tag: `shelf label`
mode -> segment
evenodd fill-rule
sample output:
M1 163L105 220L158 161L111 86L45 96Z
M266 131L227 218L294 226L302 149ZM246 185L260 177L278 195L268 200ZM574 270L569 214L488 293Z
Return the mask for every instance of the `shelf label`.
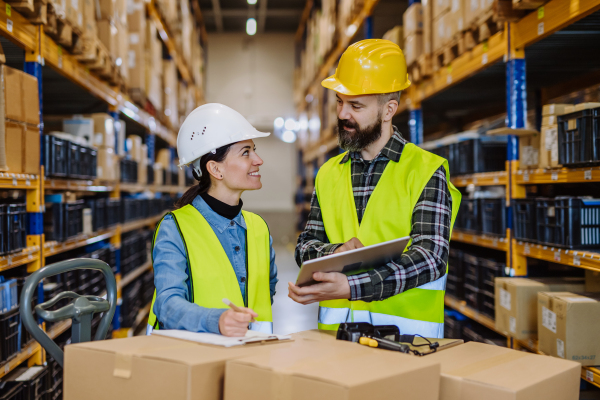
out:
M574 255L573 258L573 265L576 266L580 266L581 264L580 260L580 256L578 255Z
M555 253L554 251L554 261L559 262L561 261L561 255L560 251L556 251Z
M498 177L494 177L493 182L494 184L498 184L499 183L499 179Z
M551 331L555 333L556 333L556 314L547 308L543 306L542 307L542 325Z
M473 185L477 185L477 178L475 178L477 177L473 178Z
M17 178L15 177L13 177L12 184L13 186L17 186Z
M556 181L558 180L558 172L553 172L551 175L551 180Z
M594 382L594 375L592 371L588 370L586 370L586 380L588 380L590 382Z
M488 63L488 54L486 53L485 52L482 56L482 62L481 60L482 65L484 65Z
M13 32L13 24L12 20L8 19L7 20L7 28L8 32Z
M31 182L30 182L29 178L27 178L25 183L27 187L28 186L31 186Z
M525 245L524 250L524 254L529 255L530 253L530 247L529 245Z
M584 171L584 179L587 180L592 180L592 171L591 169L589 170Z
M511 316L510 318L509 316L509 329L512 333L516 333L516 318Z
M447 75L447 84L451 84L452 82L452 77L451 75Z
M473 243L477 243L478 241L478 237L474 235L472 237L472 241Z
M544 6L542 6L538 8L537 16L539 20L540 19L544 18L545 12Z
M58 46L58 66L61 70L63 67L63 60L62 56L63 52L62 51L62 47L60 46Z
M10 372L10 367L9 363L7 363L4 369L4 373L7 374Z
M528 182L529 180L529 175L526 171L523 175L523 181Z
M494 247L498 247L498 238L494 238L492 242L492 243Z
M540 22L538 25L538 29L537 30L538 36L544 34L544 22Z
M560 340L562 339L557 338L556 342L557 346L557 356L563 358L565 358L564 351L564 341Z
M9 17L11 17L12 9L11 11L11 6L8 4L6 4L6 15Z

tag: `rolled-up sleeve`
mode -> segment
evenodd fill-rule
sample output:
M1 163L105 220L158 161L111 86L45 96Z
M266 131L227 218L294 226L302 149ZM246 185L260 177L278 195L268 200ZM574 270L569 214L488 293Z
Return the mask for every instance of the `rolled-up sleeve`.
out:
M163 329L178 329L199 332L219 333L219 318L226 309L205 308L191 302L189 278L185 247L172 216L168 215L163 220L158 231L153 252L153 265L155 277L156 298L153 310Z
M270 236L270 288L271 304L273 303L273 299L276 292L276 285L278 281L277 274L277 267L275 261L275 252L273 246L273 240Z

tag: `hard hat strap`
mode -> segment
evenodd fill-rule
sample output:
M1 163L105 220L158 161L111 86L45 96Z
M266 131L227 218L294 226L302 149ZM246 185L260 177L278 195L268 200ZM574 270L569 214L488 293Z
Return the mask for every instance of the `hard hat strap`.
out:
M193 170L195 171L198 177L198 181L201 176L202 176L202 172L200 166L200 164L201 158L199 158L197 159L191 163L192 165Z

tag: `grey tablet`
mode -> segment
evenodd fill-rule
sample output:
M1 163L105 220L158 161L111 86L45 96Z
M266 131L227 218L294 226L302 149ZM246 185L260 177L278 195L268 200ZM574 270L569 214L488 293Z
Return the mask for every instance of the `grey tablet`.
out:
M305 286L318 283L312 279L313 272L340 272L348 275L352 275L362 271L378 267L400 257L411 237L404 237L374 245L327 256L312 260L303 263L296 282L297 286Z

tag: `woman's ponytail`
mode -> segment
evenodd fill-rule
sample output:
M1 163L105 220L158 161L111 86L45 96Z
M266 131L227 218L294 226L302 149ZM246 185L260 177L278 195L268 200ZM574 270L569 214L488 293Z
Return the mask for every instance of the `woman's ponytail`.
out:
M203 175L199 178L194 170L193 172L194 178L200 182L190 188L189 188L175 204L176 210L185 206L185 205L192 204L193 200L199 195L208 191L211 186L211 176L208 172L207 168L207 164L209 161L222 162L226 157L232 144L230 144L216 149L214 153L210 152L201 157L200 162L200 168Z

